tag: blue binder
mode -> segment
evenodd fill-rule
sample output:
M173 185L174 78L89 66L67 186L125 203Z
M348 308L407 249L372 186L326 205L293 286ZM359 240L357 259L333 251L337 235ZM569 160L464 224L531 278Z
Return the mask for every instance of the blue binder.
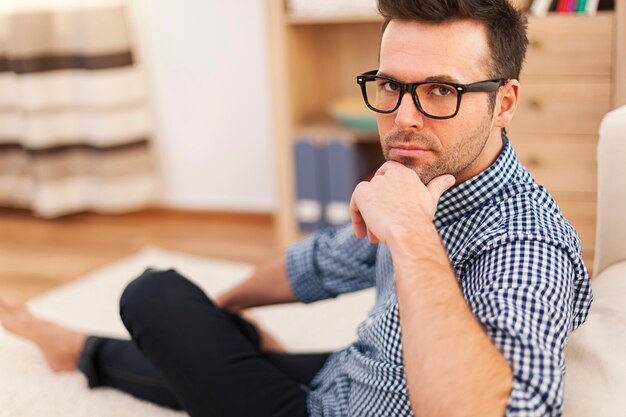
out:
M349 207L350 200L355 187L368 172L369 166L367 159L359 149L358 145L352 141L338 137L328 141L326 152L328 176L328 198L324 210L324 215L326 223L332 226L345 224L351 222Z
M312 138L305 137L301 137L296 140L294 147L294 156L296 176L296 216L300 229L306 231L315 230L323 226L324 222L323 217L323 203L321 200L321 183L319 179L320 172L318 168L320 157L321 157L319 147Z

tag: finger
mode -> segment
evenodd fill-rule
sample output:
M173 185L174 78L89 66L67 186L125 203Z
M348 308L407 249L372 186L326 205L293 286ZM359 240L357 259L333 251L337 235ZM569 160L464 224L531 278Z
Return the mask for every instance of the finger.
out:
M219 296L215 298L214 297L213 301L215 305L219 308L223 308L223 306L224 300L223 302L222 296Z
M377 170L374 176L381 175L383 175L391 169L395 167L396 165L403 166L405 166L396 161L387 161Z
M379 239L371 230L368 230L368 237L369 241L373 244L375 244L379 243L380 240Z
M427 188L434 199L438 201L443 193L455 184L455 180L454 176L448 174L446 175L438 176L433 179L428 183Z
M378 175L384 175L388 168L388 162L385 162L384 164L380 166L376 172L375 171L374 177Z
M360 239L367 235L367 231L365 222L358 208L355 197L357 193L358 185L353 194L351 199L350 206L350 214L353 227L356 237Z
M249 312L245 310L242 310L238 312L239 316L254 324L258 326L258 323L256 317L254 316Z

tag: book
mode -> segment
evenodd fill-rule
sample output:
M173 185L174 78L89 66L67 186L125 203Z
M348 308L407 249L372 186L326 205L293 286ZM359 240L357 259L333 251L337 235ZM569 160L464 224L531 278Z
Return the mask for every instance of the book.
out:
M585 8L585 12L589 15L593 15L597 14L599 4L599 0L587 0Z
M569 1L570 0L559 0L557 8L557 12L562 13L563 13L567 12Z
M321 209L321 216L318 224L318 228L324 228L334 224L327 222L327 213L330 196L330 185L334 180L331 176L331 172L329 168L329 150L325 139L317 143L315 150L317 178L318 185L317 194L317 199L319 202Z
M575 8L576 4L576 0L567 0L564 12L572 12Z
M350 212L349 208L352 195L356 186L370 171L371 167L367 157L360 149L359 145L348 139L340 137L332 137L326 146L326 150L328 174L328 199L324 211L325 221L327 225L333 226L346 224L351 221Z
M300 230L308 231L317 229L322 226L323 218L323 204L321 200L321 186L318 174L318 163L319 157L318 146L311 137L301 136L296 139L294 146L294 157L296 176L296 217Z
M549 8L549 12L556 12L558 7L559 1L561 0L553 0L551 3Z
M530 9L531 13L537 16L545 16L547 13L551 5L552 1L553 0L534 0L532 4Z
M598 3L597 10L600 11L611 10L615 10L615 1L617 0L599 0ZM619 0L622 1L624 0Z

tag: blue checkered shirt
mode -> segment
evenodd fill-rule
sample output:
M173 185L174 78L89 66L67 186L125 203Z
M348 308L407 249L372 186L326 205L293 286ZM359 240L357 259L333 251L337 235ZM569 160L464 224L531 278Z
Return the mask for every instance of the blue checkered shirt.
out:
M592 301L589 277L581 258L581 243L575 231L563 216L554 200L543 187L537 184L519 161L509 140L503 135L504 148L497 160L486 170L469 180L450 189L441 197L434 220L468 305L490 338L511 364L513 371L512 391L506 407L506 416L561 416L563 407L564 345L571 332L585 321ZM406 384L398 308L391 254L385 244L372 244L366 239L357 240L350 225L318 231L287 248L287 267L289 280L297 300L308 303L376 286L376 302L357 329L357 340L332 354L310 384L306 399L310 417L413 416Z

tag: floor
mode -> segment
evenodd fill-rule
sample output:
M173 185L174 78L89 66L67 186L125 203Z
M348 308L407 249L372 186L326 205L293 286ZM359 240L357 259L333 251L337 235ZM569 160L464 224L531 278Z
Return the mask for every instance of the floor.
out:
M97 268L138 251L149 245L204 256L258 264L282 252L275 242L272 216L268 214L197 212L155 209L130 214L110 216L91 214L72 215L52 220L38 219L25 210L0 208L0 297L8 297L22 301L47 291ZM588 248L582 255L590 270L593 262L593 250Z
M28 211L0 208L0 296L23 301L78 277L89 271L131 254L146 246L153 246L205 256L253 263L257 264L281 252L275 243L271 214L253 214L190 212L156 209L130 214L110 216L91 214L72 215L53 220L44 220L33 217Z

